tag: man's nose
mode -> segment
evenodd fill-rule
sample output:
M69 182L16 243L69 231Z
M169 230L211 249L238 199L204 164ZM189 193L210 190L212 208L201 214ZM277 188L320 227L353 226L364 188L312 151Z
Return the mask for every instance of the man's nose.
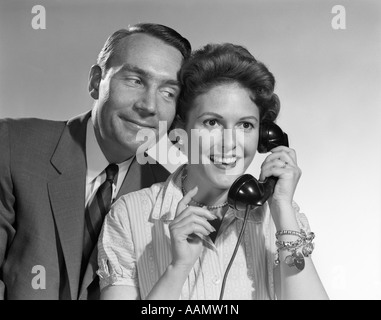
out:
M153 90L146 90L138 100L135 104L135 109L143 115L152 115L156 114L157 110L157 105L156 92Z

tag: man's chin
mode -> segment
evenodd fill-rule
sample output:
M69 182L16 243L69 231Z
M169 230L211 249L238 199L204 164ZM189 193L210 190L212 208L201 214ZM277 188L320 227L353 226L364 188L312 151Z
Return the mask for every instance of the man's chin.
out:
M156 140L155 139L152 139L145 141L138 143L138 142L132 146L130 145L130 149L131 147L135 150L135 154L138 155L139 154L150 153L154 152L154 154L158 154L156 153L160 152L160 148L158 145ZM159 148L159 150L156 150L156 148ZM166 150L165 150L166 153L168 151ZM164 150L162 151L163 152L165 151Z

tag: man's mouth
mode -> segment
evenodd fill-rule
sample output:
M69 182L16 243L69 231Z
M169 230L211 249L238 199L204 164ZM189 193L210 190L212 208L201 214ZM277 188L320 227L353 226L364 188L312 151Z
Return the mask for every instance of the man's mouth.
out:
M126 118L121 118L124 120L122 121L130 122L128 123L132 124L139 129L145 129L147 128L152 129L156 129L156 126L151 123L139 121Z

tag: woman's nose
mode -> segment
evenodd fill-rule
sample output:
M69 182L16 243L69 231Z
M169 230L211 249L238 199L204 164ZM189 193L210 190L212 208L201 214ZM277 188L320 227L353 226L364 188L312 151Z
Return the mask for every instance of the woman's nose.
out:
M222 136L222 149L224 154L228 154L232 152L236 148L236 144L237 134L240 135L233 129L223 129Z

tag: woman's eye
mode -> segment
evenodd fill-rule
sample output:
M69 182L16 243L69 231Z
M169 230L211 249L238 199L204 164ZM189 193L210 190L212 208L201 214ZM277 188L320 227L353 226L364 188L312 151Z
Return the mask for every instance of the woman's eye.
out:
M209 119L211 120L207 120L204 122L207 126L214 127L218 124L217 120L213 119Z
M242 129L247 130L253 129L254 127L254 125L248 122L244 122L242 123L241 123L239 127Z

